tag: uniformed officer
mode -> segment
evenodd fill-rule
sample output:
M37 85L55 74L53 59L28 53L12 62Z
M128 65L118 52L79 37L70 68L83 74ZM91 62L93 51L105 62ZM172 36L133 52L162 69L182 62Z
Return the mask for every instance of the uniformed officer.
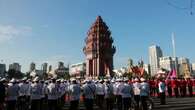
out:
M94 83L93 84L91 80L86 80L86 84L83 85L83 90L84 102L86 109L87 110L93 110L94 97L95 95L96 87Z
M77 84L76 79L71 79L71 84L69 89L70 97L70 110L78 110L79 101L80 97L80 93L81 91L80 86L81 85Z
M57 101L58 97L57 96L58 90L56 89L58 89L56 85L56 79L54 78L52 78L52 80L49 84L47 88L48 90L47 94L48 92L48 106L49 110L57 110Z
M105 85L103 84L104 82L104 80L99 80L99 81L96 85L96 92L97 104L101 110L102 108L103 110L104 101L105 89Z
M114 100L113 88L113 84L109 82L111 81L107 80L105 82L105 92L106 106L106 110L113 110Z
M131 98L133 94L133 90L131 85L129 84L128 83L129 80L128 79L124 79L124 83L121 89L122 96L123 102L123 107L124 109L122 110L129 110L129 109L131 106Z
M58 110L60 110L62 105L61 104L61 94L62 92L60 86L61 83L60 79L57 79L56 82L57 92L56 96L57 94L57 106Z
M165 94L166 86L164 81L161 77L159 84L159 89L160 97L160 101L161 105L165 105L166 103L165 97L166 98Z
M141 81L140 93L142 105L143 110L147 110L148 108L147 109L147 104L146 100L148 99L149 93L149 89L150 91L149 85L146 80L145 78L142 78L140 79Z
M135 78L134 80L133 87L134 95L134 99L136 102L136 108L138 109L139 108L140 96L140 86L141 88L140 82L138 78Z
M13 79L9 81L11 82L8 84L7 93L7 110L16 110L16 104L19 93L19 87L16 83L16 81L17 80Z
M118 79L118 82L116 86L117 90L116 94L116 98L117 106L118 110L122 110L122 95L121 91L122 89L123 83L122 79Z
M4 78L0 78L0 92L1 90L0 95L0 110L4 110L5 99L6 95L5 93L6 93L5 81Z
M60 82L61 82L60 85L60 91L61 91L60 95L61 105L63 106L65 103L65 95L66 87L64 81L64 79L61 79Z
M19 92L19 96L18 100L19 108L17 109L21 110L25 109L26 110L28 109L27 99L27 95L29 90L29 86L26 82L27 78L25 76L19 84L19 89L20 87Z
M40 110L40 104L41 94L41 90L39 82L39 78L37 77L36 76L32 82L31 87L31 110Z
M40 86L40 93L41 91L40 98L41 98L40 101L40 110L44 110L45 108L45 99L46 97L45 96L46 92L45 94L46 90L45 91L46 88L45 87L44 80L41 80L39 84Z

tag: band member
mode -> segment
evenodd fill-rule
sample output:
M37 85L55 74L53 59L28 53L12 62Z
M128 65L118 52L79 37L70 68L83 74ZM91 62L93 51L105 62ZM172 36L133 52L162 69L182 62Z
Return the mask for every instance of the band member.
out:
M172 97L172 92L171 79L170 78L166 80L167 90L168 88L168 93L169 97Z
M193 96L193 92L192 88L193 84L192 80L189 78L187 79L187 83L189 95L191 98Z
M181 96L184 97L186 96L186 87L187 83L185 79L183 77L181 80L180 86L181 84L180 88L181 86L180 90L181 88Z
M174 93L177 99L178 95L179 97L178 88L178 83L176 78L174 78L171 83L174 91Z
M155 88L156 89L155 85L155 81L153 77L150 81L149 79L150 89L150 94L151 96L155 96L155 90L156 92Z

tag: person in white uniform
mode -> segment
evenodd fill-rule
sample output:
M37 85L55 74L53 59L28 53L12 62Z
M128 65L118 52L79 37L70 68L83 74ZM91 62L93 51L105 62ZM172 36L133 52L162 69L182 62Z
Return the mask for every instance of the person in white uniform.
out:
M133 87L134 95L134 99L136 102L136 108L138 109L139 108L140 96L140 89L141 87L140 82L138 78L135 78L134 80Z
M103 107L104 103L103 105L104 101L105 89L105 85L103 84L104 82L104 80L99 80L99 81L96 85L96 98L98 99L96 99L98 107L101 109L103 109Z
M27 95L29 91L29 86L26 82L27 78L26 77L22 79L22 80L19 84L19 89L20 87L19 91L18 106L18 110L23 110L23 109L27 110L29 108L27 103L28 99L27 101Z
M114 100L114 96L113 89L114 91L113 85L114 84L110 83L110 80L106 80L105 83L105 92L106 106L106 110L113 110Z
M124 83L121 90L123 102L123 110L129 110L129 109L131 106L131 98L133 94L133 90L131 85L129 84L128 83L129 80L128 79L124 79Z
M118 82L116 86L117 90L116 95L116 101L118 110L122 110L122 95L121 91L123 86L123 80L122 79L118 79Z
M54 77L51 82L51 84L50 82L47 88L48 90L47 94L48 92L48 106L49 110L57 110L57 102L58 96L57 98L58 89L56 85L56 80Z
M91 80L86 80L86 84L83 85L83 92L84 102L86 109L87 110L93 110L94 97L95 95L96 87L94 83L93 84Z
M147 106L147 101L146 100L148 99L150 91L149 85L146 80L147 79L142 78L140 79L141 81L140 93L142 105L143 110L147 110L148 109Z
M31 87L31 110L40 110L40 106L41 94L41 89L39 83L39 78L37 77L36 76L32 82Z
M160 99L161 105L165 105L166 103L165 97L166 99L165 92L166 88L165 81L161 78L159 83L158 86L160 95Z
M16 81L17 80L13 79L9 81L11 82L8 84L7 93L7 110L16 110L16 104L19 94L19 87L16 83Z
M68 110L78 110L78 108L80 97L80 93L81 91L79 83L78 85L76 79L71 79L71 84L69 88L70 98L70 109Z

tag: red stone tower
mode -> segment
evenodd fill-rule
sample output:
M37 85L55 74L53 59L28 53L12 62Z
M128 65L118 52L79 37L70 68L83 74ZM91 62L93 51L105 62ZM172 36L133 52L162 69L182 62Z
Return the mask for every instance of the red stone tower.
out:
M108 27L102 19L101 16L98 16L95 22L96 23L93 23L89 30L87 34L87 38L85 40L86 45L83 49L84 52L86 56L86 75L89 76L93 77L104 76L113 76L112 72L113 68L113 56L116 50L114 46L112 45L113 41L110 30L109 31Z

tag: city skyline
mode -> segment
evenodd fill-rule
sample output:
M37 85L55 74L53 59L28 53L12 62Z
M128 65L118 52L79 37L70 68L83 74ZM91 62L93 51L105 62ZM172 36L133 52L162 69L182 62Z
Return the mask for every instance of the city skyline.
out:
M190 47L195 39L195 33L193 30L195 26L194 16L189 15L189 12L185 10L179 10L166 4L163 0L158 1L152 0L150 2L142 1L114 1L110 2L110 0L104 2L104 4L96 5L102 1L77 1L73 0L69 1L55 1L45 0L41 1L25 0L17 1L5 0L7 1L0 0L0 11L1 15L0 22L0 60L1 60L8 65L14 62L19 62L22 66L22 71L27 71L31 62L34 62L40 65L45 62L52 65L57 65L57 61L63 61L65 64L81 62L85 60L85 58L82 49L84 45L84 40L89 27L96 17L100 14L112 31L112 36L114 39L114 45L116 45L116 54L114 57L114 67L117 68L127 65L129 57L137 61L143 57L145 63L148 63L148 47L153 44L156 44L160 46L165 56L172 56L171 33L175 32L176 51L176 55L180 57L185 57L190 58L191 62L195 62L195 49Z

